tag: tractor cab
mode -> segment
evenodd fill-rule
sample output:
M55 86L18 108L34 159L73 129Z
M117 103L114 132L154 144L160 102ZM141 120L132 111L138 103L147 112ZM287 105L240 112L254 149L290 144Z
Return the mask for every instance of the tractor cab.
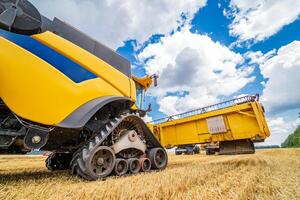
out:
M145 112L150 112L151 110L151 106L150 104L146 110L145 109L144 105L145 95L146 91L150 88L153 83L154 83L155 88L157 85L157 81L158 77L157 75L154 75L150 76L146 76L142 78L136 77L137 76L132 76L133 81L134 80L136 88L136 101L135 106L137 110L140 110Z

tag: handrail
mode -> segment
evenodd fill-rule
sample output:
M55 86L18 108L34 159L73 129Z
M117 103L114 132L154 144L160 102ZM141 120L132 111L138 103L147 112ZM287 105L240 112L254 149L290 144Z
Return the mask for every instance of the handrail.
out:
M197 109L190 111L166 117L148 122L156 125L160 124L162 123L184 118L191 117L196 115L218 110L226 108L239 104L252 102L257 101L259 101L259 95L252 96L248 95L248 96L241 97L230 100L220 103Z

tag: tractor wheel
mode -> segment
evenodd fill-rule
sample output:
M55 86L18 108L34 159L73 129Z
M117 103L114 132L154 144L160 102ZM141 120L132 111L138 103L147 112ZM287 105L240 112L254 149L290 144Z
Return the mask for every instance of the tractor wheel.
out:
M154 148L149 151L149 156L151 163L152 169L159 169L159 170L163 169L167 166L168 160L167 154L165 150L161 148Z

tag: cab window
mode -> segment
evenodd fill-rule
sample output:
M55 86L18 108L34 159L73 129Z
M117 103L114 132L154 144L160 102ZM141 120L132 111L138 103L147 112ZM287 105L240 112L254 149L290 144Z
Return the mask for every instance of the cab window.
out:
M144 90L142 86L140 84L136 84L136 100L137 98L136 102L136 106L140 109L143 109L144 93Z

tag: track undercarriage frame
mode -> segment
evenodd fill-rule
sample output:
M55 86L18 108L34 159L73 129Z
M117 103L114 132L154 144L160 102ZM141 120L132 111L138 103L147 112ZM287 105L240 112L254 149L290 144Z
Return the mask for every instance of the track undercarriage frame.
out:
M160 144L147 127L143 120L138 115L127 113L111 120L93 137L74 153L70 165L72 173L88 180L93 180L106 177L111 174L120 175L124 175L127 173L135 174L141 171L143 172L147 172L151 170L161 170L165 168L168 161L167 154ZM113 132L119 129L121 127L122 132ZM124 130L125 124L129 125L126 127L130 130ZM116 138L116 134L120 133L121 135Z
M87 180L103 179L110 175L122 176L128 174L135 174L141 172L147 172L153 170L161 170L166 167L168 160L167 153L137 113L129 110L115 113L110 111L118 109L112 107L104 108L96 113L90 120L83 129L79 130L56 128L50 128L48 133L42 130L38 130L23 126L16 117L3 103L0 111L3 115L0 121L0 142L7 139L7 145L0 147L0 153L27 153L31 148L27 147L33 145L42 145L41 150L49 151L53 152L48 157L46 161L46 166L50 171L63 170L70 170L73 174L78 176ZM43 139L36 139L36 135L42 138ZM42 135L46 133L45 139Z

